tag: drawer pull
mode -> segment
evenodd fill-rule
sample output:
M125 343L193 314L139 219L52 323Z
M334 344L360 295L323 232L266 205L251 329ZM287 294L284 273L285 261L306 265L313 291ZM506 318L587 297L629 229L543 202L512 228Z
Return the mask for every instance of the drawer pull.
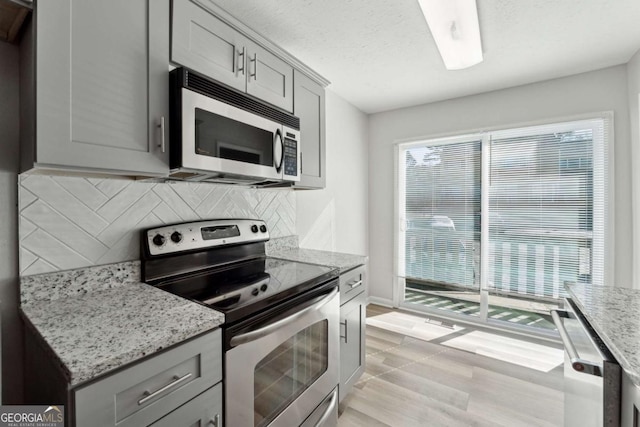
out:
M142 398L138 401L138 405L143 405L150 400L171 389L177 386L187 380L192 376L192 373L188 373L180 378L177 374L173 376L174 381L171 382L163 387L159 389L154 392L145 391Z
M214 418L209 421L209 425L213 425L215 427L221 427L220 420L220 414L216 414Z
M350 288L350 290L360 287L363 283L363 281L362 280L358 280L348 284L348 285Z

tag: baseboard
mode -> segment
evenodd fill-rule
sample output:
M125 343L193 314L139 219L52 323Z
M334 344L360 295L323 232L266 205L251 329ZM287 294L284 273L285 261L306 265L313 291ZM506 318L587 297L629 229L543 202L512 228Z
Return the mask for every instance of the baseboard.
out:
M393 308L393 301L389 299L370 296L368 298L368 303L370 304L374 304L390 308Z

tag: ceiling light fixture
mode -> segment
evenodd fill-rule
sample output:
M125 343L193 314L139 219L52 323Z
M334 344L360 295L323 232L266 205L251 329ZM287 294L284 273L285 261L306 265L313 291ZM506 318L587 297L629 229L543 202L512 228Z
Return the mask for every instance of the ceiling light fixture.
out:
M447 70L458 70L468 68L483 61L479 24L477 11L476 0L418 0L418 1Z

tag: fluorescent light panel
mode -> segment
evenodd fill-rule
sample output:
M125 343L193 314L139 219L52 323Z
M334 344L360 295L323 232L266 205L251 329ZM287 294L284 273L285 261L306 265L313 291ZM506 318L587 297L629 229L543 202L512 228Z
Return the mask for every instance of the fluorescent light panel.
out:
M458 70L470 67L483 61L482 49L477 11L476 0L418 0L418 1L445 65L448 70Z

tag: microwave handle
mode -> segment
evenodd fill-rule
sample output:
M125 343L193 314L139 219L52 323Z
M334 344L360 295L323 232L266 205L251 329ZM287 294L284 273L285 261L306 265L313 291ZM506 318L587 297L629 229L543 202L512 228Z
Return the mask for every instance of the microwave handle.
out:
M274 138L274 161L277 173L281 171L284 158L284 143L281 130L277 128Z

